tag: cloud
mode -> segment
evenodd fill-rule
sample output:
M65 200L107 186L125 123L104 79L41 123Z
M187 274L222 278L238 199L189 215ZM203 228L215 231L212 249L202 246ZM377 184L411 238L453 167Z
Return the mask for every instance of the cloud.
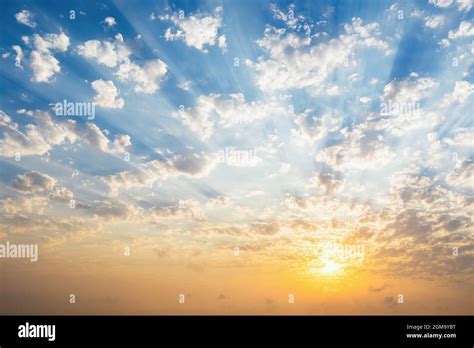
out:
M15 14L16 21L27 26L34 28L36 27L36 23L34 22L32 13L30 11L26 10L22 10L21 12Z
M347 170L354 169L358 170L375 169L380 169L389 163L396 155L381 134L374 132L364 132L361 128L357 128L350 132L342 132L343 139L341 143L324 148L316 156L316 160L324 163L328 165L335 171Z
M447 8L447 7L451 6L454 0L429 0L429 3L437 7L443 8Z
M452 93L446 95L442 105L449 105L455 102L462 104L466 103L470 97L474 94L474 84L472 84L467 81L456 81L454 89Z
M219 47L222 49L226 49L226 39L225 35L220 35L218 39L218 33L222 26L222 7L217 7L212 15L197 14L187 17L176 14L160 16L160 21L171 21L175 26L166 29L164 37L168 41L181 40L185 42L187 46L195 47L197 49L207 53L208 46L214 46L217 42Z
M317 141L322 139L332 132L338 131L342 124L342 118L327 114L323 115L322 117L318 117L310 110L306 110L301 114L295 115L294 120L296 127L291 130L292 137L297 143L302 144L306 142L313 144Z
M438 28L444 24L444 16L440 15L434 15L425 18L425 26L431 29L434 29Z
M315 188L319 192L323 193L326 195L331 195L337 192L342 189L344 185L344 181L337 179L333 173L323 173L319 172L310 179L310 183L307 187Z
M153 94L160 88L161 82L167 71L167 66L160 58L155 60L150 60L145 62L143 66L140 66L134 63L128 61L120 65L115 75L122 81L129 81L137 83L134 89L137 93Z
M69 37L62 32L59 34L47 34L43 37L37 34L34 34L33 41L34 50L31 51L29 58L30 62L30 66L33 72L32 81L37 82L49 83L56 72L58 74L61 70L58 60L52 55L51 51L66 52L70 44Z
M469 12L473 6L474 4L474 0L457 0L458 5L458 9L461 11Z
M384 87L383 94L381 98L382 102L387 102L391 101L392 103L401 104L417 103L418 102L430 95L432 89L438 86L440 84L432 78L428 77L421 77L416 73L412 73L407 78L401 79L395 79L390 82Z
M190 155L174 155L172 158L164 160L153 160L142 164L138 164L134 170L121 172L113 175L100 177L108 186L112 195L117 195L120 189L124 189L150 187L157 181L163 181L170 177L178 176L201 177L205 176L215 167L215 160L205 155L192 154Z
M0 141L0 156L9 157L13 157L18 151L22 156L35 155L42 155L50 151L53 147L67 143L74 143L81 140L97 150L111 153L119 149L118 144L123 143L123 140L119 134L116 139L118 143L111 143L102 130L93 123L79 124L74 120L69 119L65 121L53 120L47 112L37 111L33 112L30 117L33 123L28 123L22 131L18 124L13 122L11 118L4 111L0 110L0 127L3 137Z
M122 109L124 105L124 101L121 97L117 99L119 92L115 86L112 81L105 81L101 79L100 80L96 80L91 83L92 88L95 90L96 94L94 98L94 102L99 106L106 108L110 108L115 109L115 108Z
M124 40L122 34L117 34L115 37L115 41L108 41L90 40L85 42L77 47L78 54L90 59L95 59L100 64L102 64L108 67L115 67L121 63L128 61L131 52L129 48L124 44Z
M446 182L451 186L462 188L466 188L469 189L474 190L474 161L470 159L466 159L468 160L463 161L460 167L455 169L454 171L449 173L446 177Z
M472 23L467 21L462 21L459 26L458 30L456 31L450 30L447 36L451 39L457 39L472 36L474 36L474 27Z
M56 184L56 180L45 174L34 171L22 174L18 175L16 179L13 181L12 185L16 190L24 192L32 192L30 193L40 192L45 190L50 191Z
M112 26L116 25L117 22L116 21L114 17L109 17L111 16L104 18L104 23L108 26Z
M201 140L206 140L210 138L217 126L228 128L239 125L243 125L250 124L276 114L289 113L286 109L282 107L275 101L262 102L258 101L247 102L243 94L239 93L226 95L214 94L199 96L194 107L173 113L173 116L179 119L194 132L198 134Z
M136 84L134 90L138 93L152 94L159 89L162 81L167 72L167 66L162 60L158 59L144 61L144 63L140 65L131 61L130 56L132 52L125 44L122 34L117 34L114 41L106 41L102 42L97 40L89 40L78 46L78 54L90 59L94 59L99 63L111 68L116 68L115 75L123 82L129 81Z
M247 65L253 68L257 74L256 82L262 91L270 91L294 88L309 88L314 91L320 89L331 73L345 64L353 63L357 52L364 48L373 48L382 50L386 54L392 54L389 44L378 38L381 34L379 25L375 23L363 24L361 18L353 18L352 23L344 25L344 31L341 35L326 42L315 43L311 37L301 37L296 34L285 29L277 29L273 27L266 27L263 38L256 42L265 52L265 56L260 56L257 62L246 61Z

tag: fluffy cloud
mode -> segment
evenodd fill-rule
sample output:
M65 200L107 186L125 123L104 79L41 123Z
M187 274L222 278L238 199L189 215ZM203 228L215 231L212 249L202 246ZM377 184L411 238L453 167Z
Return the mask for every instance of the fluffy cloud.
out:
M450 173L446 177L446 181L449 185L462 188L474 189L474 161L467 158L461 165L461 166Z
M36 194L44 192L48 193L48 197L56 200L63 201L72 199L74 196L72 192L65 187L59 186L56 179L53 178L46 174L35 171L31 171L23 174L19 174L12 182L12 187L19 192L26 194ZM40 197L34 196L31 198L40 198ZM45 200L43 205L48 204Z
M384 139L382 135L375 132L365 132L360 128L355 128L352 132L342 131L343 140L341 144L333 145L322 149L316 156L316 160L324 163L330 166L335 171L355 169L356 170L375 169L379 169L388 164L396 155Z
M339 191L344 186L344 181L337 179L333 173L323 173L319 172L310 179L309 187L314 188L319 192L323 193L326 195L330 195Z
M55 146L78 141L83 141L99 151L108 152L114 152L118 149L115 142L112 144L103 131L94 124L88 123L81 125L70 119L65 121L53 120L47 112L43 112L37 111L32 113L31 120L35 123L28 123L22 131L17 123L13 122L10 116L0 110L0 127L3 137L0 141L0 156L9 157L13 157L18 151L22 156L29 155L41 155L47 153ZM119 134L116 139L121 139Z
M224 35L218 37L218 33L222 26L222 7L217 7L215 10L213 15L205 15L199 14L186 17L187 16L181 17L177 14L160 16L160 20L165 21L171 21L176 27L167 29L164 36L166 40L170 41L177 40L185 41L186 45L194 47L204 52L207 52L207 46L213 46L217 43L221 49L226 49L226 39Z
M381 98L382 102L388 103L390 101L394 104L405 105L411 103L416 103L429 96L433 88L437 87L439 83L433 79L428 77L419 77L419 75L415 73L411 73L410 76L404 79L396 79L390 82L384 87L383 94Z
M183 110L173 113L173 116L182 120L184 124L190 128L193 132L197 133L202 140L207 140L214 132L215 127L218 125L226 128L241 125L248 124L265 118L278 113L287 113L289 112L274 101L264 103L259 101L246 102L244 95L240 93L226 95L214 94L199 96L194 107Z
M160 87L161 82L167 72L167 66L161 59L149 60L145 61L142 65L132 62L130 58L131 50L125 44L122 34L117 34L114 41L106 41L102 42L97 40L91 40L87 41L83 44L78 46L78 54L87 58L96 60L100 64L102 64L111 68L116 68L115 75L123 82L129 81L136 84L134 90L138 93L152 94L157 91Z
M147 187L151 187L157 181L162 181L170 177L183 175L193 177L200 177L205 176L215 167L215 160L205 155L191 154L193 155L176 155L169 159L165 160L155 160L137 165L134 170L121 172L113 175L102 177L102 179L108 186L112 195L117 195L120 189L125 189Z
M278 29L271 27L266 28L262 39L258 40L257 44L265 51L267 57L261 56L257 62L246 61L257 73L257 83L262 91L271 91L279 89L300 88L309 88L316 89L322 86L330 74L338 68L353 61L358 50L365 48L374 48L382 50L387 54L391 53L389 46L386 42L380 39L380 26L376 23L362 24L362 19L354 18L350 24L344 24L344 33L329 41L315 44L311 37L301 37L284 29Z
M59 73L61 70L58 60L52 55L51 51L66 52L70 44L70 41L68 36L61 32L60 34L47 34L43 37L37 34L33 35L33 42L34 50L31 51L29 58L30 62L30 66L33 72L32 82L42 82L47 83L51 82L51 79L55 73Z
M426 17L425 20L425 26L429 28L434 29L439 27L443 25L444 21L444 17L441 15L432 15L434 16Z
M337 131L340 129L343 119L327 114L317 118L311 110L306 110L301 114L295 115L294 122L297 127L291 130L292 136L297 143L302 144L306 141L312 144L328 135L329 133Z
M474 0L457 0L459 10L467 12L474 6Z
M56 185L56 180L45 174L39 172L33 171L18 175L16 179L13 181L12 185L15 189L19 191L32 193L44 191L44 190L49 191Z
M449 31L448 36L451 39L455 39L467 37L472 36L474 36L474 27L472 23L467 21L462 21L459 26L458 30L456 31L453 30Z
M108 26L112 26L116 25L116 21L114 17L109 17L111 16L104 18L104 23Z
M458 102L456 103L462 104L466 103L470 97L470 96L474 94L474 84L472 84L467 81L456 81L454 89L452 93L447 95L446 96L444 101L443 104L448 105L453 103L454 102Z
M445 8L450 7L454 0L429 0L430 4L434 5L434 6L442 8Z
M22 10L21 12L15 14L16 21L32 28L36 27L36 23L34 22L32 13L30 11L26 10Z
M96 91L96 95L94 98L94 102L99 106L106 108L117 108L122 109L124 105L124 100L121 98L117 98L119 91L115 86L112 81L103 81L102 79L96 80L91 83L92 88Z
M99 63L109 67L115 67L119 64L127 61L131 53L130 49L124 44L124 40L122 34L117 34L114 41L108 41L90 40L85 42L77 47L78 54L90 59L95 59Z

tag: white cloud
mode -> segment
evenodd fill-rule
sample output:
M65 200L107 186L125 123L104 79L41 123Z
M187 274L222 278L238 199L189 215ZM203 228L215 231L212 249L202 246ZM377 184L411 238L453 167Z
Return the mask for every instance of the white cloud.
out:
M474 189L474 161L468 159L464 161L460 167L449 173L446 177L446 181L450 186L454 186L463 188Z
M299 144L303 146L305 141L313 144L317 141L322 139L330 133L340 129L342 122L342 118L326 114L321 117L317 117L311 110L305 110L303 113L295 116L294 121L296 128L291 129L292 138Z
M117 195L120 189L125 189L145 187L152 187L153 183L165 180L169 177L183 175L193 177L202 177L207 175L214 167L216 163L215 159L205 155L192 154L190 155L176 155L169 159L165 160L154 160L142 164L138 164L134 170L121 172L113 175L102 177L102 179L108 186L112 195Z
M412 73L410 76L404 79L394 79L384 87L382 101L387 102L391 101L393 103L403 104L412 103L416 103L430 95L432 89L438 86L440 84L433 79L428 77L419 77L417 73Z
M337 179L335 175L331 173L325 173L317 172L310 180L308 187L315 188L317 191L326 195L331 195L338 192L342 189L344 185L344 181Z
M429 0L430 4L431 4L437 7L443 8L447 8L447 7L451 6L454 0Z
M124 40L122 34L117 34L115 37L115 41L108 41L90 40L85 42L77 47L78 54L90 59L95 59L99 63L111 67L115 67L119 64L128 60L131 53L130 49L124 44Z
M213 134L214 130L217 125L227 128L237 125L244 125L267 117L276 113L288 113L288 111L281 107L275 102L262 102L258 101L246 102L244 95L240 93L226 95L214 94L199 96L194 107L185 109L185 110L173 113L173 116L182 120L185 125L189 127L192 131L198 134L202 140L206 140Z
M458 5L458 9L461 11L469 12L471 8L472 8L474 4L474 0L457 0Z
M20 12L15 14L16 21L27 26L34 28L36 27L36 23L33 20L33 16L31 12L27 10L23 10Z
M159 89L162 81L167 72L167 66L161 59L149 60L145 61L142 65L132 62L130 58L131 50L125 44L122 34L117 34L114 41L106 41L102 42L97 40L91 40L87 41L83 44L78 46L78 53L90 59L94 59L99 63L107 66L111 68L116 68L115 75L123 82L131 81L135 83L135 92L139 93L152 94Z
M94 102L99 106L107 108L117 108L122 109L124 105L124 100L121 98L117 98L119 91L115 86L112 81L105 81L101 80L96 80L91 83L92 87L96 92L96 96L94 98Z
M457 31L449 31L448 36L451 39L456 39L465 37L474 36L474 27L472 23L467 21L462 21L459 26L459 27Z
M178 87L186 91L190 90L192 86L192 82L188 80L186 81L185 81L178 85Z
M441 15L434 15L425 18L425 26L432 29L438 28L444 24L444 17Z
M113 26L117 23L114 17L109 17L111 16L104 18L104 23L109 26Z
M164 36L167 41L180 40L184 41L186 45L194 47L204 52L208 52L206 46L214 46L217 40L220 48L225 50L226 46L226 41L225 36L221 35L218 40L218 33L222 26L222 7L217 7L215 10L213 15L207 15L198 14L180 18L179 14L160 16L160 20L173 22L176 28L167 28Z
M470 97L470 96L474 94L474 84L472 84L467 81L456 81L454 89L452 93L447 95L446 95L445 99L443 103L444 105L448 105L454 102L461 103L459 104L464 104Z
M55 73L59 73L61 70L58 60L52 55L51 51L66 52L70 43L69 37L62 32L59 34L47 34L43 37L37 34L34 35L33 40L34 49L30 55L30 66L33 71L33 76L32 81L37 82L42 82L46 83L51 82L51 79Z
M116 75L121 81L131 81L136 83L134 90L138 93L152 94L159 89L162 81L167 72L167 65L160 59L146 61L141 67L133 62L127 61L119 66Z
M377 23L362 24L362 19L354 18L350 24L344 24L344 33L329 41L315 44L311 37L301 37L284 29L278 29L271 27L265 28L264 37L256 42L265 52L267 57L261 56L257 62L246 61L257 73L257 83L261 90L266 91L294 88L309 88L316 90L320 88L332 72L346 63L353 62L357 51L363 48L374 48L382 50L386 54L391 54L392 52L388 44L379 38L381 34L380 27Z
M53 120L47 112L36 111L30 116L33 123L28 123L22 131L18 124L13 122L10 116L0 109L0 129L3 137L0 141L0 156L9 157L14 157L17 152L22 156L35 155L42 155L50 151L53 147L67 143L74 143L81 140L97 150L111 153L119 150L116 143L111 143L102 130L98 128L95 124L87 123L83 125L79 124L74 120L69 119L65 121ZM120 140L120 134L115 137Z
M16 179L14 179L12 185L16 190L24 192L30 192L32 193L52 190L56 184L56 180L49 176L40 172L32 171L17 175Z

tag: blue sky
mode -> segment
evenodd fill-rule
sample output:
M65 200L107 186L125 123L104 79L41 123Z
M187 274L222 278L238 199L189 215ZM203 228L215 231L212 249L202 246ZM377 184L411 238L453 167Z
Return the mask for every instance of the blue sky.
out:
M156 225L165 230L170 250L184 244L210 250L210 256L236 244L261 246L256 256L266 261L268 254L281 252L279 242L290 240L292 256L300 254L303 243L313 238L370 244L373 261L383 253L398 250L408 239L434 251L443 242L447 251L454 247L466 249L456 272L473 281L466 265L472 262L473 126L474 62L473 0L381 1L2 1L0 49L0 143L2 238L25 238L56 247L52 252L60 253L78 243L104 245L113 241L123 243L161 243L162 236L153 232ZM94 120L84 115L57 116L52 105L63 102L95 104ZM425 261L411 258L399 273L407 274ZM66 237L61 231L62 222L71 228ZM114 231L107 237L90 231ZM388 257L386 271L393 269ZM436 271L427 268L427 276Z

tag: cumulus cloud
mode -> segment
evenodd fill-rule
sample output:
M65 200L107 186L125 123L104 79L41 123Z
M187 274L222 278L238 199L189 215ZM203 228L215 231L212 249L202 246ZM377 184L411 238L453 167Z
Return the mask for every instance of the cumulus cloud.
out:
M462 188L474 189L474 160L468 159L461 164L460 168L455 169L454 171L449 173L446 177L446 181L449 185Z
M336 175L332 173L323 173L319 172L310 179L309 187L314 188L319 192L323 193L326 195L331 195L341 190L345 181L337 179Z
M365 132L360 128L356 128L352 132L342 131L343 139L341 143L324 148L316 155L316 160L324 163L328 165L335 171L347 170L354 169L358 170L373 169L379 169L386 165L395 157L395 153L380 133L374 132Z
M257 62L246 61L257 73L257 83L261 90L266 91L294 88L309 88L316 89L320 88L333 71L354 59L358 50L365 48L372 48L381 50L386 54L392 54L389 44L381 39L380 26L376 23L363 24L361 18L354 18L350 24L345 24L343 33L337 37L326 42L317 43L310 37L301 37L286 29L277 29L273 27L266 27L263 38L256 42L265 51L265 56L260 56Z
M32 13L30 11L26 10L22 10L21 12L15 14L16 21L27 26L34 28L36 27L36 23L34 22Z
M124 105L124 100L121 98L117 98L119 93L118 89L117 89L112 81L105 81L101 79L100 80L96 80L91 83L92 88L96 91L96 95L94 98L94 102L99 106L106 108L113 108L111 109L117 108L122 109Z
M109 16L104 19L104 23L108 26L112 26L116 25L117 22L116 21L114 17L111 17Z
M454 102L458 102L456 103L462 104L466 103L470 97L474 94L474 84L472 84L467 81L456 81L454 89L452 93L447 94L443 102L444 105L448 105Z
M425 18L425 26L429 28L434 29L438 28L444 24L444 17L441 15L434 15Z
M30 66L33 72L32 81L37 82L49 83L54 74L59 73L61 70L59 62L51 53L53 51L66 52L70 44L69 37L62 32L59 34L46 34L44 37L37 34L34 34L32 42L34 47L29 56ZM26 41L30 43L30 40Z
M24 192L32 192L30 193L40 192L45 190L50 191L56 184L56 180L49 176L39 172L33 171L18 175L16 179L14 179L12 185L16 190Z
M437 87L440 84L432 78L428 77L421 77L416 73L412 73L406 78L393 80L384 87L383 94L381 98L382 101L388 103L390 100L392 103L401 104L416 103L429 96L433 88Z
M174 25L174 27L167 28L164 36L167 41L179 40L185 41L186 45L194 47L204 52L207 52L207 47L216 45L216 42L221 49L226 49L226 38L223 34L218 37L222 24L222 7L217 7L215 10L213 15L197 14L189 16L181 16L178 14L160 16L160 20L165 21L171 21Z
M437 7L443 8L447 8L447 7L451 6L454 0L429 0L430 4L431 4Z
M451 30L449 31L448 36L450 39L456 39L474 36L474 27L472 23L468 21L462 21L459 26L459 27L457 31Z
M36 111L30 115L32 123L27 124L22 131L18 124L13 122L11 118L4 111L0 110L0 127L3 137L0 141L0 156L8 157L12 157L19 152L22 156L29 155L41 155L47 153L55 146L78 141L83 141L99 151L108 152L114 152L117 148L115 143L111 143L103 131L93 123L79 124L74 120L61 121L52 119L50 115L46 112Z
M78 46L78 54L87 58L96 60L99 63L111 68L115 68L115 75L123 82L131 82L135 83L135 92L139 93L152 94L159 89L162 81L167 72L167 65L161 59L149 60L140 65L134 62L130 59L131 51L125 44L122 34L117 34L114 41L109 41L89 40Z
M120 189L125 189L147 187L151 187L157 181L163 181L170 177L177 176L202 177L207 175L215 166L215 160L205 155L192 154L190 155L174 155L172 158L164 160L154 160L144 163L138 165L134 170L121 172L116 174L100 178L108 185L112 195L117 195Z
M216 126L227 128L239 125L249 124L258 120L261 120L272 115L280 113L289 113L275 101L265 102L255 101L247 102L243 94L239 93L226 95L214 94L199 96L194 107L186 109L173 113L173 116L179 119L194 132L198 134L201 140L207 140L214 132Z
M300 144L304 142L314 143L319 140L323 139L327 135L340 129L342 122L342 118L327 114L320 117L318 117L310 110L306 110L301 114L295 115L294 120L296 127L291 130L292 136L295 141Z

